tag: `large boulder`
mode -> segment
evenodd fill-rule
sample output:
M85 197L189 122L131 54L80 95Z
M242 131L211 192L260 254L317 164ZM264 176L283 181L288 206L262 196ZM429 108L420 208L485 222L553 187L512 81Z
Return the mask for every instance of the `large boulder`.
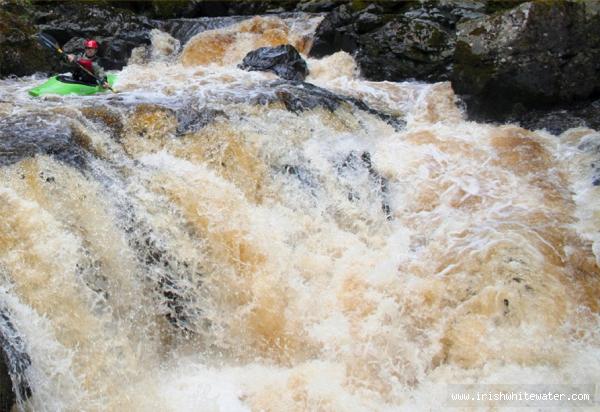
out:
M529 108L544 108L560 103L568 103L594 96L600 93L600 16L597 4L593 2L527 2L510 10L479 19L458 23L456 50L454 58L453 85L457 93L465 96L470 113L475 116L497 118L510 114L519 116L519 112L526 113Z
M397 81L411 79L430 81L448 80L454 51L456 23L461 20L484 16L485 4L480 1L469 2L455 0L441 2L376 2L360 8L354 1L351 5L341 5L327 15L317 29L309 55L313 57L322 57L341 50L353 54L363 75L370 80L386 80Z
M26 372L31 364L31 360L26 351L25 343L10 318L10 312L3 306L0 310L0 411L11 411L17 399L24 401L31 396L31 389L29 383L26 378Z
M44 113L38 113L34 116L17 115L0 119L0 166L10 165L24 159L40 154L49 155L56 159L79 169L86 167L88 159L84 139L72 129L67 118L60 115L52 115Z
M338 7L326 15L317 28L313 40L309 56L320 58L334 53L341 50L352 54L356 48L357 34L353 25L354 14L348 5L343 5Z
M246 70L255 71L271 71L275 73L280 77L287 80L296 80L303 81L308 74L308 68L306 63L294 47L288 44L275 47L263 47L250 52L245 57L239 67Z
M396 80L415 79L431 81L447 80L447 67L451 62L454 51L454 34L435 21L422 19L415 19L402 16L390 21L374 32L362 35L358 40L359 48L356 56L356 60L363 75L370 79L378 81L385 80Z

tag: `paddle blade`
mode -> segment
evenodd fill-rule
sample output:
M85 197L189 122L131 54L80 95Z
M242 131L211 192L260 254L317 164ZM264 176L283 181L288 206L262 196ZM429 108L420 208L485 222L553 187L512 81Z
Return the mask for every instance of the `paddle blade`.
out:
M38 42L44 47L57 51L61 48L60 47L57 41L51 36L47 34L43 33L39 33L38 38Z

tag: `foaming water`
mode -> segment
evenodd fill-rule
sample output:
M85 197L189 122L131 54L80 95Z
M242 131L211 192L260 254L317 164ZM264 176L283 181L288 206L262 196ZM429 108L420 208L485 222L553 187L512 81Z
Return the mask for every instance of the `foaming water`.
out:
M446 383L595 383L600 377L600 342L598 334L599 246L598 192L600 134L590 129L573 129L559 136L525 130L513 125L495 126L466 121L450 85L361 81L352 57L342 52L321 60L308 59L313 87L278 83L274 74L242 71L235 66L251 48L290 42L304 52L314 18L287 20L271 17L250 19L227 28L200 33L185 45L179 58L177 42L163 33L153 33L153 47L119 73L118 94L31 99L24 94L40 77L2 80L0 99L2 153L0 173L0 263L2 308L14 327L12 342L19 338L30 362L24 374L32 393L21 404L31 410L435 410L446 406ZM32 146L19 146L18 135L27 136Z
M307 53L311 45L310 35L316 28L322 17L313 17L308 20L294 20L288 21L275 17L261 17L257 16L224 29L206 31L198 34L189 40L183 51L181 60L184 66L203 65L211 63L230 65L239 63L247 53L259 47L274 46L285 44L291 44L302 53Z

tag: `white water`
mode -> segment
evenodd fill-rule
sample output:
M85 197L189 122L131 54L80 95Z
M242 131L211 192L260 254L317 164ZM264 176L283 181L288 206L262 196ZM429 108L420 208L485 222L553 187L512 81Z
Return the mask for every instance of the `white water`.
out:
M83 172L48 155L29 157L0 168L0 271L4 278L0 296L32 360L26 374L33 392L23 406L35 410L336 410L437 410L446 406L446 383L595 383L600 379L600 342L598 334L600 240L599 187L592 185L591 162L598 162L599 132L575 128L558 137L509 125L499 127L465 121L449 85L361 81L351 57L342 53L320 60L308 60L311 73L307 81L337 93L360 99L375 109L406 119L407 127L398 131L378 118L346 103L333 112L319 108L295 114L279 103L256 105L247 102L269 91L263 82L277 78L274 74L242 71L235 66L252 48L290 41L304 50L306 31L317 23L298 20L299 31L280 20L258 18L249 23L195 36L175 61L168 59L177 47L169 37L155 32L150 62L129 65L119 74L118 95L30 98L25 91L41 81L39 77L0 81L0 115L5 120L46 115L77 132L76 142L93 155ZM180 135L175 110L223 111L200 129ZM368 151L375 176L360 158Z

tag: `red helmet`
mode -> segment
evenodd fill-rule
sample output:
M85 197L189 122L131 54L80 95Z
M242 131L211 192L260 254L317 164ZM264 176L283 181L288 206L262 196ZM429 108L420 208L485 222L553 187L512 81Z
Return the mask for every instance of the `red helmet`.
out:
M84 46L85 48L89 48L98 49L99 46L97 41L95 40L85 40L84 42Z

